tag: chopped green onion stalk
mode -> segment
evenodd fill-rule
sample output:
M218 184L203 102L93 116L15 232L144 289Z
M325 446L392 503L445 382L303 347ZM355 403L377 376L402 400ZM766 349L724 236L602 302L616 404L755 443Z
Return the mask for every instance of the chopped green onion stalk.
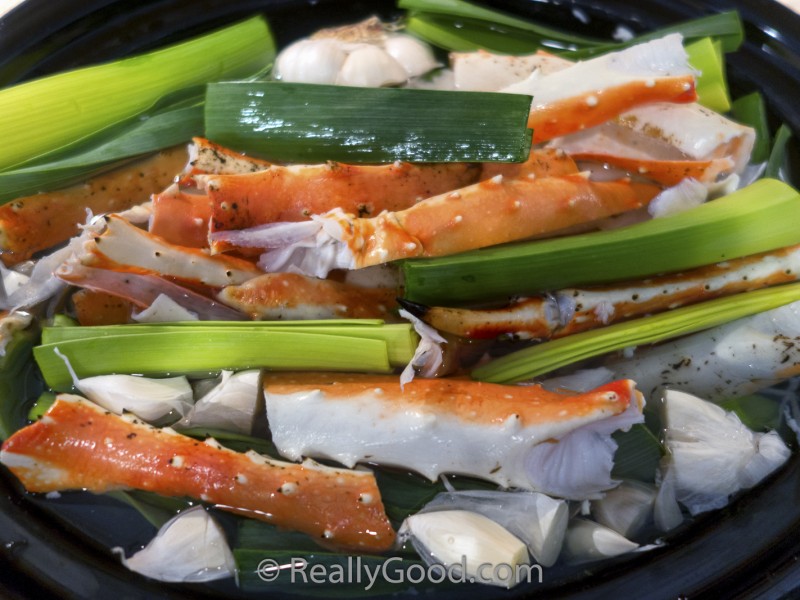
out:
M532 133L527 127L531 97L522 95L476 92L461 92L388 88L370 88L274 82L232 82L208 85L206 99L206 134L209 139L240 151L282 161L317 162L332 160L347 162L386 163L398 160L414 162L476 162L499 161L519 162L528 158Z
M55 352L56 348L68 357L79 377L116 373L131 373L159 376L170 374L207 374L226 369L238 370L250 368L297 369L385 372L406 364L413 356L417 339L410 325L364 326L274 326L269 322L240 324L204 322L190 325L133 325L102 327L60 328L44 328L42 345L34 349L34 356L48 385L55 390L69 389L72 382L64 362Z
M685 46L688 57L689 64L699 72L696 82L696 89L699 103L717 112L724 113L730 110L731 104L727 89L724 57L722 53L721 44L709 38L703 38Z
M448 19L424 13L413 13L406 19L406 31L432 44L449 51L462 52L472 52L481 49L497 53L517 55L532 54L543 47L541 40L527 32L496 26L489 28L484 23L466 20L462 20L456 23Z
M273 59L275 50L269 29L263 18L256 17L173 46L102 65L84 68L51 76L0 90L0 135L3 141L0 169L6 169L85 139L95 133L139 114L157 104L161 98L210 81L249 76L260 70Z
M766 161L769 156L771 139L764 100L760 92L754 92L737 99L732 103L732 114L735 119L744 124L754 128L756 132L756 141L751 156L751 163L760 163Z
M784 123L779 128L774 138L773 145L767 163L765 171L765 177L774 177L784 181L788 181L790 177L784 172L788 145L793 135L789 126Z
M721 198L672 216L656 219L619 229L483 249L441 258L408 260L403 263L406 299L429 305L453 305L460 303L499 300L513 295L534 293L571 286L599 284L683 270L800 243L800 194L784 183L773 179L762 179L747 187Z
M612 325L596 330L580 333L532 346L497 359L474 370L472 375L475 379L497 383L514 383L534 378L570 364L630 347L655 343L712 327L800 300L800 284L794 283L730 296L676 309L663 313Z

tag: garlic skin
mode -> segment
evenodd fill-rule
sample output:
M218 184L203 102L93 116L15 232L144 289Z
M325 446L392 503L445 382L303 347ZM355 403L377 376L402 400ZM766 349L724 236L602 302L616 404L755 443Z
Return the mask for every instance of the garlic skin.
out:
M275 65L275 75L278 79L289 82L324 84L335 84L338 74L347 57L347 52L339 41L332 39L309 40L305 39L294 43L282 51L277 58Z
M383 46L386 53L402 66L408 77L417 77L442 66L435 58L430 46L412 36L401 34L397 34L388 37L385 41Z
M529 565L528 551L524 543L498 524L485 516L472 512L458 510L414 514L405 520L398 533L399 539L403 541L409 538L427 565L440 564L448 568L466 567L464 575L474 581L509 588L517 582L513 572L519 565ZM499 569L486 566L509 565L512 569L512 578L497 579Z
M200 426L212 427L245 434L251 434L258 400L260 395L260 370L252 370L237 372L223 370L221 382L205 394L196 402L187 416L174 427L182 428Z
M665 443L668 453L662 465L662 481L674 482L675 498L694 515L725 506L732 494L754 486L783 464L791 452L776 432L755 433L744 425L735 414L691 394L668 389L664 394L662 421L665 427Z
M639 548L638 544L629 540L612 529L585 519L578 518L573 520L567 530L564 546L564 558L572 564L609 558L630 552Z
M144 549L125 559L123 548L113 547L112 552L120 555L122 562L128 569L157 580L167 582L206 582L233 576L235 572L235 564L232 553L227 543L221 528L202 506L197 506L179 514L162 526L155 538Z
M197 314L188 310L163 293L158 295L151 305L147 308L139 312L132 315L133 320L142 323L177 322L188 321L198 321L199 319Z
M447 341L432 327L404 309L400 309L398 315L411 322L416 332L420 337L420 341L411 360L403 370L400 376L401 387L414 380L416 369L420 369L420 377L432 378L444 362L444 352L442 347Z
M348 55L341 67L335 81L336 85L363 87L378 87L403 84L409 77L403 66L382 49L371 45L361 45Z
M706 185L692 178L686 178L676 185L666 189L657 195L648 205L648 212L654 219L673 215L698 206L708 199L709 191Z

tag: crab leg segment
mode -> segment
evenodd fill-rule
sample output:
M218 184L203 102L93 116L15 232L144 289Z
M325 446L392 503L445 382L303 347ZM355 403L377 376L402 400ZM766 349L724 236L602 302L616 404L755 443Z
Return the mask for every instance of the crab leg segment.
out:
M349 466L365 461L411 469L433 480L441 473L455 473L478 477L508 487L533 488L525 469L525 461L531 449L542 443L555 443L571 432L622 413L630 407L641 413L641 398L631 381L618 381L584 394L570 396L546 391L538 386L506 386L459 379L415 379L401 388L396 377L321 373L267 374L264 383L267 412L274 443L282 455L292 458L311 456L328 458Z
M559 136L596 126L635 107L656 102L688 103L696 100L694 72L688 64L680 35L672 34L659 39L585 61L543 76L536 71L527 79L499 91L528 94L534 96L528 125L534 130L534 144Z
M391 547L395 536L384 511L378 487L371 472L328 468L310 461L299 464L274 461L252 452L242 454L221 447L212 440L204 443L176 433L170 429L158 429L131 418L114 415L77 396L60 395L53 406L41 420L17 432L3 444L0 461L16 475L30 492L84 489L97 493L123 488L146 490L169 496L188 496L213 504L219 508L307 533L323 544L343 549L382 551Z
M125 265L199 284L215 287L241 283L262 273L253 264L243 259L225 256L211 256L203 250L170 244L161 238L137 228L118 216L113 215L106 217L106 226L103 233L85 244L80 259L83 265L113 269L120 265Z
M98 292L104 292L125 300L141 308L149 307L161 295L167 296L187 310L196 314L200 320L245 320L245 315L227 306L149 272L118 269L113 270L88 267L76 261L66 261L54 273L56 277L70 284Z
M437 165L414 165L407 163L396 163L389 165L368 166L328 163L317 165L274 166L265 170L250 174L206 176L197 176L198 184L206 190L212 205L212 231L247 228L268 223L307 220L311 214L321 214L335 208L361 216L375 215L384 210L394 211L406 208L424 198L474 182L479 177L479 168L474 165L459 163Z
M442 256L547 234L635 209L646 204L661 190L656 186L623 180L610 182L593 182L579 174L556 177L506 179L500 176L423 201L406 210L393 213L383 213L372 219L357 218L337 210L315 218L319 225L315 243L304 240L264 254L259 264L267 271L298 269L303 273L324 277L331 268L361 268L405 258L425 256Z
M209 224L211 216L211 205L208 197L200 194L192 194L180 191L177 185L172 185L163 192L153 195L152 206L152 211L149 223L149 232L162 238L167 242L187 247L199 248L208 247Z
M194 137L188 148L188 161L180 177L179 184L184 185L194 185L194 176L202 174L233 174L250 173L269 168L272 163L244 155L214 143L204 138Z
M432 307L401 301L405 308L438 330L473 339L489 339L503 335L526 339L545 339L561 337L631 318L659 312L711 299L794 281L800 277L800 245L729 261L684 272L621 285L603 286L586 289L564 289L547 296L523 298L504 308L480 310Z
M331 280L314 278L292 273L268 273L237 286L227 286L217 296L220 301L249 315L254 319L274 320L356 318L376 318L393 320L392 309L396 308L396 297L399 291L395 288L363 288Z
M6 264L15 264L28 259L34 253L56 245L79 233L79 225L86 221L88 210L95 214L121 211L145 202L153 189L160 189L169 184L185 159L183 148L172 148L152 156L118 168L90 179L84 183L58 190L17 199L0 207L0 247L3 251L3 259Z

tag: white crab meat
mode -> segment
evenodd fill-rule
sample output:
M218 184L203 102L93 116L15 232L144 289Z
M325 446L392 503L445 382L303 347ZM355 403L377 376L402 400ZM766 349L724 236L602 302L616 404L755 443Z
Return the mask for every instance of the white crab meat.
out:
M614 447L609 433L641 420L642 400L631 381L618 381L584 394L570 395L548 392L537 386L507 386L457 379L415 379L401 388L396 376L323 373L266 373L264 383L266 406L273 441L282 455L295 461L304 456L327 458L348 466L364 461L413 470L434 481L441 473L456 473L482 478L504 486L546 492L555 496L584 498L616 484L610 478Z

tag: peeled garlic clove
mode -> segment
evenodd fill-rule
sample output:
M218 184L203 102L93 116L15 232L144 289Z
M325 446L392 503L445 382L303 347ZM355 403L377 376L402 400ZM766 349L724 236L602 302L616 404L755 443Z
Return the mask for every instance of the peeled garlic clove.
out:
M403 83L408 79L408 75L403 67L385 51L375 46L369 45L363 45L350 52L340 69L335 84L340 85L366 87L378 87Z
M525 543L536 562L545 567L554 565L561 550L569 518L569 511L567 502L563 500L556 500L542 493L521 491L516 492L485 490L466 490L441 493L423 508L423 512L447 510L465 510L480 514L496 522Z
M403 67L409 77L419 76L441 66L435 58L432 50L427 44L409 35L398 34L388 37L384 43L384 50Z
M604 497L591 503L591 514L597 522L610 528L628 538L633 537L640 533L651 519L653 514L653 507L656 496L656 490L654 486L635 481L624 481L618 487L607 492Z
M230 577L235 573L235 561L221 528L202 506L198 506L181 513L162 526L155 538L143 549L126 559L122 548L116 547L111 550L120 555L122 562L128 569L160 581L171 582L205 582Z
M76 386L80 392L95 403L116 414L121 414L126 411L132 413L148 422L156 421L173 411L182 416L188 412L192 405L192 390L185 376L159 379L127 375L104 375L81 379Z
M309 40L305 39L294 43L281 52L276 61L275 72L276 78L289 82L324 84L334 84L338 74L347 57L347 53L339 41L332 39Z
M564 545L564 556L569 562L577 563L614 557L638 549L639 545L629 540L613 530L597 523L583 519L574 519L567 530Z
M182 417L189 411L193 404L193 394L192 389L185 376L169 378L151 378L129 375L103 375L79 379L68 358L56 347L54 351L65 363L76 389L96 404L116 414L130 412L148 422L156 421L173 411Z
M416 514L407 518L400 529L399 535L401 540L410 538L421 557L428 565L441 564L447 568L460 566L466 570L465 576L481 582L508 588L516 582L514 578L498 579L500 572L508 569L496 569L497 565L507 565L514 572L518 566L529 564L528 552L524 543L489 518L469 511L454 510Z

